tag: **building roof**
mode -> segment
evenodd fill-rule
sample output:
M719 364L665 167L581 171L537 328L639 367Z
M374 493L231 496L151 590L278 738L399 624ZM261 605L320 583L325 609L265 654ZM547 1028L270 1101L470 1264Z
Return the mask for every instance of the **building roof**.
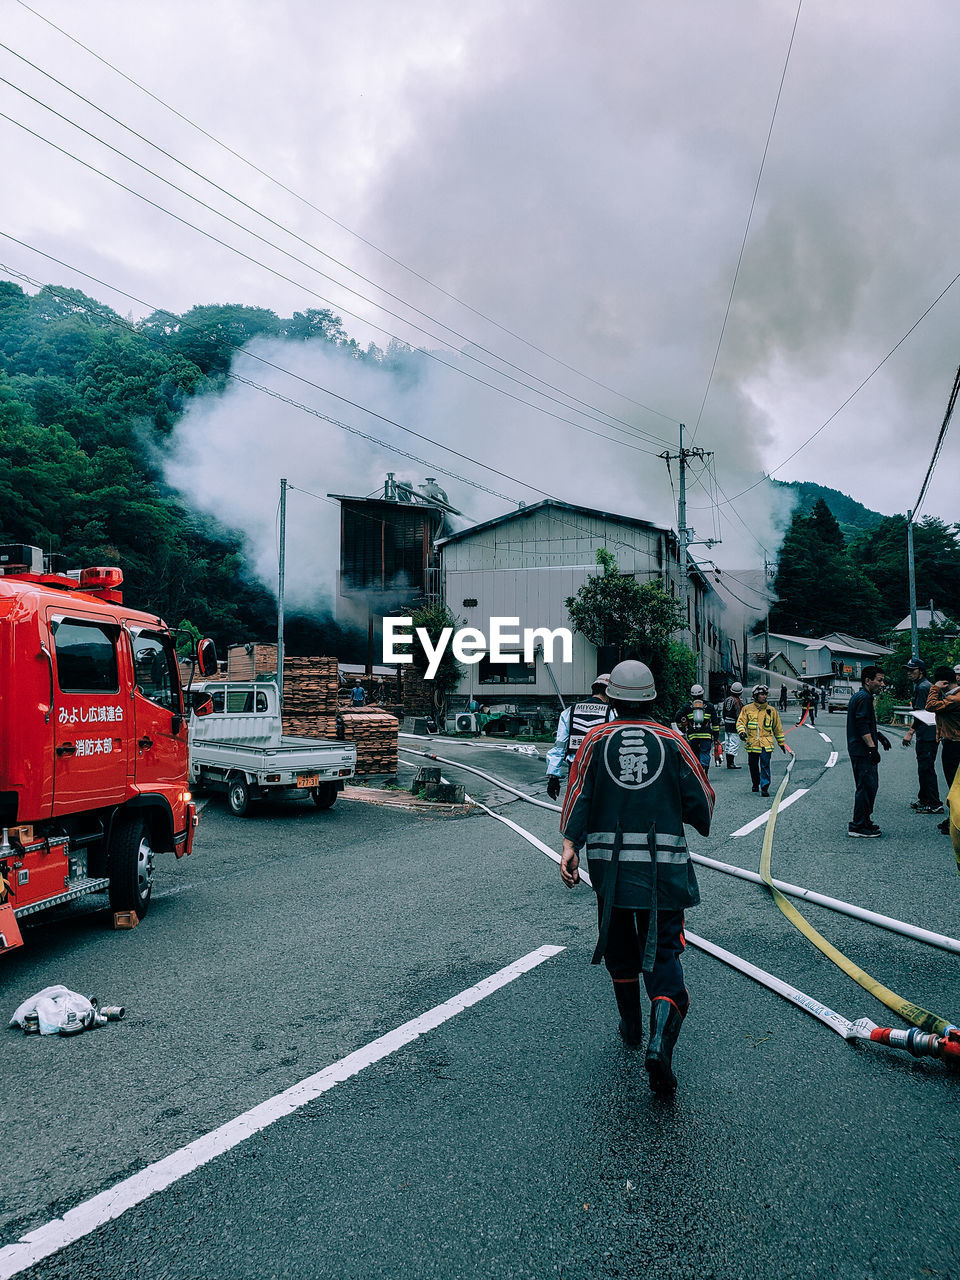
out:
M798 644L808 647L818 642L813 638L787 634L770 632L769 634L771 639L784 640L791 643Z
M891 647L864 639L837 632L821 638L803 637L770 632L770 639L789 642L803 646L810 651L826 647L835 652L864 656L888 655L894 652ZM759 632L750 637L751 647L756 642L762 644L763 633ZM750 652L758 652L757 647L752 647Z
M483 522L465 528L438 540L437 546L464 539L484 530L515 520L526 518L539 511L550 508L562 511L568 511L638 528L650 529L666 534L675 540L676 536L673 531L639 518L608 512L554 499L545 499L536 503L513 510Z
M822 638L833 649L841 648L845 652L879 655L888 655L894 652L893 648L870 640L850 635L846 633L834 632Z
M931 609L917 609L917 625L920 630L931 629ZM948 626L953 624L953 620L940 610L934 609L932 615L933 623L938 626ZM911 618L909 614L893 628L895 632L911 631Z
M768 670L772 669L774 661L780 659L793 672L795 677L802 678L801 673L792 662L787 653L782 650L777 650L771 654L767 667Z

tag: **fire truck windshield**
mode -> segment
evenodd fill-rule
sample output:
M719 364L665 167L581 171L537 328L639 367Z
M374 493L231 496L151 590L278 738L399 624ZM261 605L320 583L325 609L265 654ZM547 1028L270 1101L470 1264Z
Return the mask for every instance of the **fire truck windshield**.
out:
M171 641L162 635L142 631L131 634L133 649L136 687L143 696L172 712L179 711L178 682L175 653Z

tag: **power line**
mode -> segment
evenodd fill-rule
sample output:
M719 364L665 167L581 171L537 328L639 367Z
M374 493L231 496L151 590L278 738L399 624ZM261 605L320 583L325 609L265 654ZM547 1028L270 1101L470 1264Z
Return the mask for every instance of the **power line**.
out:
M301 282L286 275L219 237L184 218L118 179L100 169L30 128L26 125L1 111L0 119L4 119L67 157L164 214L192 230L196 231L246 260L284 281L332 306L337 306L334 302ZM460 367L441 358L437 353L422 347L416 349L422 354L442 365L480 384L525 406L584 432L601 438L625 448L655 457L654 451L612 437L525 400L504 389L494 385ZM121 152L116 152L132 163L192 200L236 226L250 235L321 275L327 278L324 273L304 262L258 234L202 201L186 192L169 181L126 156ZM345 308L339 307L344 313L358 319L390 337L402 342L397 335ZM518 381L498 370L492 370L500 376L505 377L512 381ZM467 357L488 368L493 368L475 357ZM528 388L536 394L545 395L534 388ZM107 143L102 143L111 150L118 151ZM89 132L77 125L85 133ZM403 316L395 318L403 320ZM60 115L53 110L54 115ZM420 329L418 325L411 326ZM553 397L545 396L548 400Z
M381 421L507 480L517 479L501 471L372 410L249 351L235 343L224 341L225 346L280 373L293 378ZM391 444L271 390L230 372L227 376L239 382L245 382L259 391L272 396L344 430L362 437L399 455L435 469L443 474L511 503L517 500L453 472L440 465L406 452ZM33 247L0 230L2 236L143 306L151 304ZM119 317L96 311L102 319L144 336L148 341L156 340ZM49 289L54 295L63 298L55 286L43 285L25 274L9 268L4 268L11 277L22 279L37 287ZM200 333L208 332L154 306L154 313L169 315L191 330ZM524 485L529 489L547 498L560 499L534 485Z
M713 471L713 482L732 512L744 529L766 556L772 555L747 524L737 509L726 496ZM699 474L694 474L694 479L700 486L711 501L711 508L698 508L690 507L689 510L710 510L716 513L717 519L726 519L731 524L728 513L723 510L723 506L706 487L702 482Z
M169 152L9 46L0 42L1 48L184 170L312 251L343 269L421 317L438 325L459 340L470 345L573 402L568 404L498 369L465 350L459 354L557 404L617 430L621 427L658 443L666 443L651 433L584 401L525 369L417 307L373 280L361 274ZM0 77L1 82L114 153L198 204L325 279L428 337L450 347L449 341L378 304L346 283L331 276L255 232L157 173L6 78Z
M796 14L765 144L743 236L728 300L712 365L691 440L695 439L717 365L719 355L737 284L767 155L781 97L802 7L802 0L799 0Z
M631 404L673 423L677 420L608 386L557 357L467 303L347 226L247 158L175 108L41 13L22 0L16 0L21 6L183 122L271 183L406 272L481 319L575 375Z
M915 523L916 517L925 495L934 470L940 455L947 431L960 390L960 367L957 370L947 408L927 471L919 494L910 516L911 522Z
M939 303L960 278L959 271L896 343L832 414L788 456L753 483L741 490L731 498L725 498L725 502L728 506L771 477L795 457L820 434L847 406L879 371L919 326L922 322ZM690 508L700 510L707 508Z
M763 605L767 603L769 597L765 597L760 603L758 608L758 603L750 603L745 601L730 588L723 579L722 573L720 577L715 577L715 583L746 609L752 613L763 613Z
M336 399L387 424L499 476L511 480L515 478L358 403L224 338L219 332L216 337L226 347L249 359ZM281 400L309 414L440 473L510 503L517 503L516 499L449 470L438 464L412 454L268 388L235 374L227 374L233 380L246 383L260 392ZM0 229L0 236L45 259L149 310L158 316L166 316L192 332L209 335L210 331L186 321L181 317L46 252ZM111 311L93 307L84 308L110 323L158 344L159 339L129 323ZM75 299L65 297L62 291L14 269L3 268L10 276L24 281L35 287L47 289L54 295L75 305ZM530 490L553 502L565 505L564 500L534 485L521 481ZM613 544L634 551L639 550L634 542L608 538ZM581 527L555 514L556 521L582 533Z

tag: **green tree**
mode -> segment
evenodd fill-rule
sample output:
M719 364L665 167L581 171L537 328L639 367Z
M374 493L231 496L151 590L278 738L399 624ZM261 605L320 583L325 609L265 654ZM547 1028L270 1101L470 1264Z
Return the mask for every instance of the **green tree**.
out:
M434 718L439 728L444 724L447 698L456 689L462 676L462 667L452 654L452 646L448 643L432 680L428 682L431 692ZM413 635L417 628L423 628L429 637L432 646L436 646L444 629L451 628L455 631L461 623L446 605L436 603L422 606L412 612ZM413 666L422 676L426 673L427 661L422 646L415 642L412 648Z
M198 644L203 638L201 631L188 619L182 618L177 628L176 639L176 650L179 657L190 660L195 657Z
M896 515L883 518L877 527L861 535L850 547L850 557L863 566L863 571L876 587L882 598L880 621L884 629L896 625L909 612L909 582L906 516ZM960 525L950 525L935 517L926 516L914 526L914 554L918 607L927 607L932 598L935 607L950 615L960 611Z
M683 626L683 619L678 603L664 592L658 581L638 582L633 576L620 573L615 556L606 548L598 548L595 558L604 571L588 579L575 595L567 598L565 604L575 630L597 647L614 646L619 658L638 657L652 669L658 692L657 701L668 721L675 708L678 691L686 692L695 677L696 661L689 649L671 638Z
M596 647L615 646L621 655L630 647L665 646L672 634L682 627L681 611L675 600L664 593L657 581L639 583L634 576L621 574L614 555L606 548L598 548L595 561L604 571L587 580L575 595L567 598L565 604L574 628Z
M882 599L879 591L848 554L839 525L822 498L818 500L809 516L796 511L781 548L775 585L778 601L770 611L770 629L784 633L813 636L843 631L869 638L877 637L881 626Z
M209 378L227 373L238 349L258 336L278 336L282 326L276 314L268 309L244 306L239 304L218 304L194 307L180 318L173 327L168 340L171 348L196 366Z

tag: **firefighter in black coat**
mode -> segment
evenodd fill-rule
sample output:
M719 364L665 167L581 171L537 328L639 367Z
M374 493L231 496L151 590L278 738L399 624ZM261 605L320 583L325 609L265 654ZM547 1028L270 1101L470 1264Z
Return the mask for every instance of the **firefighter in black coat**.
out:
M684 947L684 909L699 903L699 890L684 836L684 824L690 824L703 835L708 835L715 796L703 769L683 736L651 718L656 691L650 668L639 661L625 661L613 669L606 694L617 718L588 732L571 769L561 819L563 842L561 876L569 888L579 883L580 852L585 848L591 880L598 897L599 937L593 963L603 960L612 978L620 1019L620 1034L628 1045L642 1044L639 980L641 973L651 1002L650 1037L645 1064L654 1091L673 1090L672 1054L689 1001L679 957Z

